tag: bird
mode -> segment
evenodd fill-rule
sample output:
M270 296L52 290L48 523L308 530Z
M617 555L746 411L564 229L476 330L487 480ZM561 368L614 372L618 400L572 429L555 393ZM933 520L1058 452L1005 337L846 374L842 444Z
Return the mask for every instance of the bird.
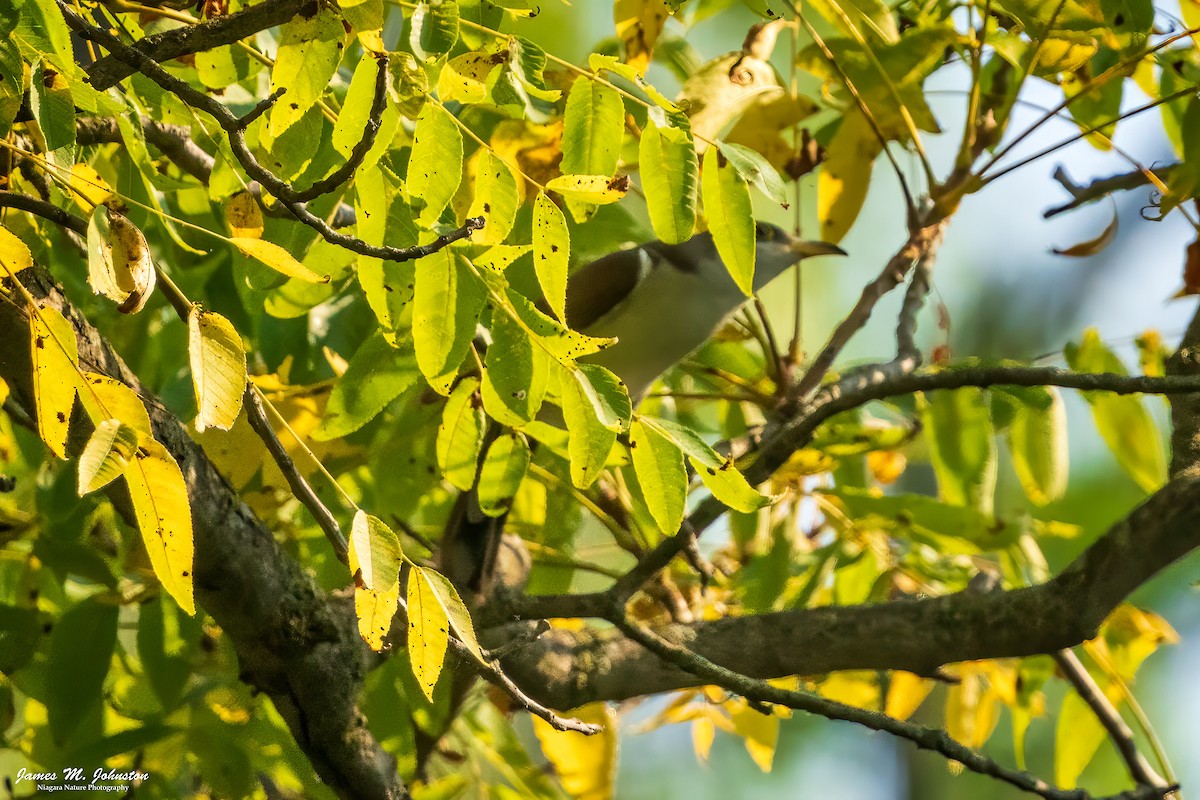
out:
M710 232L702 232L677 245L654 241L608 254L576 270L568 279L565 310L568 327L590 336L616 340L609 347L578 360L606 367L624 384L635 408L662 374L705 344L748 299L729 273ZM441 545L441 570L451 581L479 597L488 595L502 543L504 517L488 518L481 513L471 491L461 494L453 509ZM755 293L803 259L821 255L846 255L842 249L830 243L799 239L773 223L755 222L755 269L752 284Z

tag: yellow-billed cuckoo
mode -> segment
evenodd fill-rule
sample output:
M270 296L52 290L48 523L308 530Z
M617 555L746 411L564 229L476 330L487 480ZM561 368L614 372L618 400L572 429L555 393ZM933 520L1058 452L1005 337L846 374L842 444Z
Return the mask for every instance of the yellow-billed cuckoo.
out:
M635 406L665 371L707 342L747 298L730 275L709 233L702 233L681 244L669 245L658 240L607 255L578 269L568 280L566 304L567 321L571 328L592 336L617 339L613 345L582 360L605 366L623 381ZM441 569L458 585L478 592L487 590L504 519L485 519L465 493L451 516L442 544ZM800 240L774 224L759 222L755 225L756 257L753 287L755 292L805 257L845 253L833 244Z

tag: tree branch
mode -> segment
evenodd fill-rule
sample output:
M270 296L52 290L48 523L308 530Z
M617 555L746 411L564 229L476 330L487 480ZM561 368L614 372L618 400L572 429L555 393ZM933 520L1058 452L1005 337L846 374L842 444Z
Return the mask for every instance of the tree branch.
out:
M283 552L272 535L234 493L183 426L160 402L146 403L155 436L175 458L184 476L192 511L195 542L194 576L197 600L229 636L237 651L242 679L269 697L321 778L339 797L396 800L409 797L392 758L370 734L356 702L366 670L364 651L351 610L332 604L302 567ZM145 398L149 393L90 323L67 300L46 271L35 267L18 276L33 296L61 310L76 331L81 361L120 381ZM0 347L0 375L12 388L11 400L32 417L31 367L27 347ZM29 341L28 314L16 304L0 303L0 342ZM121 491L111 494L115 506L128 519L133 519L132 509Z
M315 11L316 3L312 0L266 0L229 16L219 17L199 24L175 28L144 38L135 45L139 53L148 58L160 62L234 43L266 29L286 23L309 6ZM95 61L88 69L90 83L101 92L138 70L127 62L111 55Z
M1043 216L1047 219L1103 198L1116 192L1136 189L1152 183L1146 170L1137 170L1095 180L1085 185L1075 184L1067 175L1064 168L1060 166L1056 170L1053 177L1071 194L1073 200L1047 210ZM1180 164L1171 164L1166 166L1153 168L1154 173L1163 183L1169 183L1172 174Z

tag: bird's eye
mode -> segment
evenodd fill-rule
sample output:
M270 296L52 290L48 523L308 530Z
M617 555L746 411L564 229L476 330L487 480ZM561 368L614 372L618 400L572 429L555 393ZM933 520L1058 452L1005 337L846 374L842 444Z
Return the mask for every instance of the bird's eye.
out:
M775 233L771 226L761 223L757 223L755 227L756 229L756 239L769 241L775 239Z

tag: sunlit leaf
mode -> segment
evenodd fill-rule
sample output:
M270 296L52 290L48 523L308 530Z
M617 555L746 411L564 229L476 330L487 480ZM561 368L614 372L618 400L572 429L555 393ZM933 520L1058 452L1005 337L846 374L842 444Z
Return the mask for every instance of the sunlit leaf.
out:
M567 276L570 251L570 238L565 217L556 204L544 193L539 193L534 203L533 246L534 268L547 303L559 320L565 320Z
M84 212L89 213L96 207L108 200L113 194L113 189L94 167L85 163L77 163L72 167L69 184L72 198L75 202Z
M53 453L60 458L66 459L66 443L78 379L78 348L74 329L56 308L44 306L31 315L30 334L30 356L33 368L33 385L39 435Z
M1092 760L1106 736L1105 730L1089 705L1073 691L1064 697L1056 722L1054 758L1054 782L1065 790L1077 786L1079 776Z
M425 0L417 5L410 18L409 44L418 58L427 61L449 52L457 41L459 33L459 11L458 4L452 0Z
M441 672L449 640L449 618L433 587L427 570L414 565L410 570L407 585L407 611L409 622L407 647L414 675L427 699L432 703L434 688Z
M317 103L337 69L342 57L347 38L347 30L339 14L332 7L316 6L316 13L308 12L310 16L301 13L282 26L280 40L271 77L271 91L286 90L270 112L270 129L272 137L278 137Z
M420 376L412 341L406 338L398 341L396 347L390 346L382 334L377 332L363 343L334 387L320 424L311 436L318 441L328 441L338 439L356 431L376 416L393 400L417 382Z
M688 481L682 453L676 445L657 431L634 419L630 431L630 445L634 468L648 507L660 531L669 535L674 534L681 525L685 508Z
M313 283L330 283L331 275L318 275L299 261L281 246L261 239L240 237L233 237L228 241L244 254L287 277L295 278Z
M874 161L881 151L880 142L863 115L855 110L846 114L827 150L826 159L818 173L818 192L817 211L822 240L834 243L841 241L857 219L865 201L869 185Z
M582 365L563 378L562 395L563 414L570 436L568 444L572 482L579 488L587 488L598 478L618 433L627 427L631 409L629 398L623 387L612 373L596 365Z
M463 257L450 249L446 248L417 260L412 329L417 361L422 373L433 388L443 394L447 393L455 373L470 349L476 326L486 298L486 291Z
M68 79L55 65L45 60L39 60L34 68L30 86L29 104L42 134L51 163L64 171L69 171L75 163L76 139L75 105Z
M379 592L386 592L398 585L401 556L401 547L397 536L383 521L359 509L354 516L349 541L349 568L364 588Z
M480 469L477 493L481 511L490 516L500 516L509 509L527 469L530 459L530 451L528 443L524 436L516 431L498 437L489 445Z
M130 460L136 453L139 437L136 430L117 419L107 419L97 425L79 458L77 492L81 496L101 488L123 474Z
M613 16L617 35L625 45L625 62L640 73L645 72L653 55L655 45L671 12L666 0L615 0Z
M692 237L695 225L695 208L698 171L697 159L691 136L688 132L674 127L660 127L651 120L643 131L639 150L642 185L654 231L667 244L678 244Z
M485 245L498 245L506 240L513 227L520 203L517 185L517 178L510 166L490 149L484 148L477 159L475 176L475 193L467 217L484 217L484 228L473 235L473 242Z
M222 315L193 306L188 318L188 348L198 412L195 424L199 432L210 426L229 431L240 412L243 394L246 384L246 358L241 337L231 323Z
M740 144L718 141L717 145L721 153L737 173L748 183L757 188L770 199L786 207L788 203L787 191L783 180L772 164L762 155L750 148Z
M742 737L747 751L752 759L762 772L767 773L771 772L779 734L780 718L772 714L763 714L759 710L750 708L748 704L738 704L731 712L730 716L735 734Z
M391 630L391 626L399 605L399 584L398 579L386 588L378 591L355 586L355 609L360 635L373 651L380 652L385 648L385 639Z
M417 220L424 225L431 225L436 222L453 196L462 178L463 158L462 134L450 113L438 104L427 103L417 119L407 175L407 189L415 208L419 210Z
M437 435L437 453L438 463L447 481L452 485L464 491L471 489L474 484L483 442L485 419L480 401L476 394L480 382L475 378L464 378L450 395L446 403Z
M144 307L156 283L156 275L146 240L142 232L121 214L109 210L106 206L97 205L90 218L87 233L89 283L95 292L117 303L122 313L136 313Z
M136 455L129 463L125 476L138 525L155 574L169 595L190 615L195 613L192 572L193 550L193 529L186 484L177 463L165 447L152 438L142 438Z
M426 569L422 576L427 580L435 598L446 615L453 633L473 657L481 663L485 661L483 651L477 640L470 614L454 586L446 577L437 571Z
M626 195L629 183L627 179L614 179L604 175L584 175L570 174L557 177L546 184L547 189L561 194L569 201L575 201L586 204L599 205L617 202Z
M748 296L752 294L756 249L755 225L748 184L718 148L710 147L705 151L702 179L702 190L705 213L713 241L722 260L737 285Z
M226 200L224 210L226 222L233 237L255 239L261 238L264 227L263 215L257 200L252 193L247 190L243 190L232 195Z
M930 449L930 458L937 476L940 497L950 504L977 507L987 515L992 511L998 463L990 408L983 390L972 388L932 392L921 405L923 422Z
M564 789L571 797L589 800L605 800L614 797L618 747L617 718L615 713L606 703L595 703L569 711L571 716L584 722L603 726L601 732L591 736L572 731L558 731L539 717L533 717L534 731L546 757L552 765Z
M83 374L83 385L79 393L80 400L94 424L98 425L106 419L114 418L133 428L144 437L152 436L151 424L144 403L133 390L123 383L109 376L88 371Z
M569 94L564 115L562 172L567 175L598 175L611 176L616 172L624 130L624 108L621 98L615 89L585 77L575 79Z

